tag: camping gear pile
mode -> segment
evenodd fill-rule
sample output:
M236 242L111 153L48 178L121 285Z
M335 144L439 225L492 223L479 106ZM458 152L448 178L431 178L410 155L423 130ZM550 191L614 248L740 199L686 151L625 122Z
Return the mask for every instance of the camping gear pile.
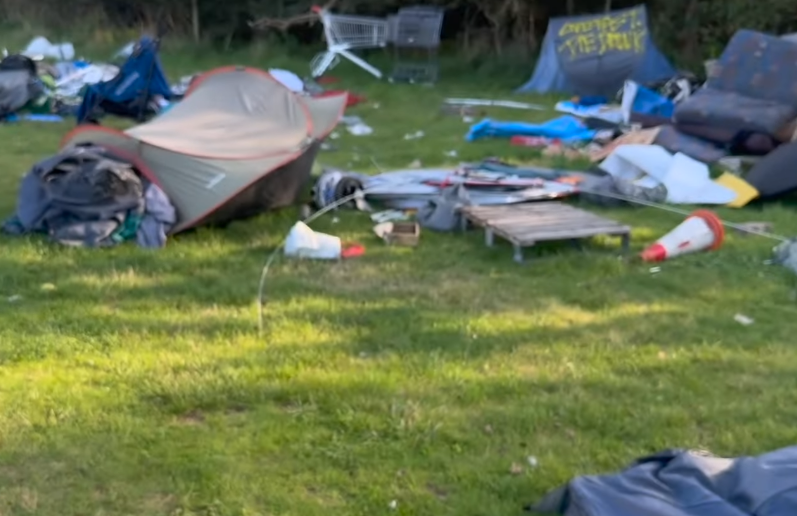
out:
M148 193L156 187L161 191L158 203L173 206L173 214L162 218L160 246L168 235L202 225L220 225L293 204L307 185L320 142L339 122L347 101L346 93L313 97L294 92L266 71L249 68L227 67L206 72L193 81L183 100L152 120L123 131L92 124L79 125L63 138L61 153L35 166L23 182L16 215L3 226L7 233L47 232L55 241L104 247L136 236L140 243L153 241L136 228L149 228L146 218L150 206Z

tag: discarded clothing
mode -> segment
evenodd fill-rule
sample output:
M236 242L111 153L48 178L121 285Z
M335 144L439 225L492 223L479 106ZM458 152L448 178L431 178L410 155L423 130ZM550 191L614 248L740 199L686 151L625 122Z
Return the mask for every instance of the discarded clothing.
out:
M532 124L520 122L502 122L485 119L471 127L466 137L467 142L487 137L537 136L557 138L565 142L589 141L595 136L596 131L589 129L577 118L567 115L549 121L541 124Z
M165 234L175 222L174 209L159 189L153 189L149 181L140 178L131 165L115 158L103 148L87 146L70 148L35 165L23 179L18 196L18 205L16 215L4 224L3 230L9 234L47 233L51 239L65 245L95 247L108 247L128 239L137 238L140 244L149 247L161 247L165 241ZM149 192L149 198L145 197L145 192Z
M537 505L529 508L532 512L569 516L793 516L797 511L797 445L754 457L728 459L715 457L702 453L679 450L669 450L643 458L622 472L611 475L578 477L548 495Z
M136 237L138 245L145 248L160 248L165 246L168 234L177 222L177 215L176 210L163 190L153 183L148 183L145 189L144 197L145 205L144 214L140 222Z

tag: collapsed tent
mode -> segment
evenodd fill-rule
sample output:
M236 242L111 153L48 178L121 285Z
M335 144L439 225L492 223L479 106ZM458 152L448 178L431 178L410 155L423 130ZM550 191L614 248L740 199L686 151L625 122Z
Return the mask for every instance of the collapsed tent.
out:
M135 46L132 53L121 67L118 74L109 81L88 86L77 114L78 123L95 122L105 113L131 118L141 122L147 116L157 112L159 108L156 98L160 97L167 100L173 95L158 56L159 40L143 36Z
M177 209L178 220L173 233L202 224L221 224L293 204L307 183L321 140L332 131L342 116L347 99L347 94L314 98L292 92L266 72L252 68L226 67L208 72L196 78L182 101L149 122L122 132L108 127L89 125L78 126L63 139L62 147L91 143L104 147L129 160L159 183Z
M667 516L792 516L797 506L797 447L792 446L755 457L742 457L731 459L716 457L700 452L669 450L637 460L635 464L618 474L579 477L552 492L530 510L536 513L570 516L618 516L622 515Z
M548 29L542 44L542 49L533 75L529 81L518 89L518 93L553 93L558 92L583 95L600 95L613 96L622 86L626 78L644 84L670 79L677 72L653 43L648 28L647 13L644 5L601 14L553 18L549 21Z

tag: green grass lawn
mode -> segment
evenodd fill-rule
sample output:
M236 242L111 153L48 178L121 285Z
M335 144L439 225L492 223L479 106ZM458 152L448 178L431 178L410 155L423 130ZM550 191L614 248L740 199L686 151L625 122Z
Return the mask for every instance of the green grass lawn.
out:
M290 210L215 230L177 236L164 251L144 251L131 244L108 250L65 249L38 238L0 239L0 515L326 516L374 514L508 516L574 475L612 471L640 455L668 447L702 447L720 455L753 454L793 443L797 398L797 350L794 343L795 280L788 271L766 265L773 242L732 234L720 252L688 256L662 265L661 272L619 259L617 242L597 241L582 252L555 244L534 252L529 265L514 265L508 245L485 248L481 234L423 234L418 249L387 248L373 237L367 217L354 211L323 217L314 228L366 244L366 256L341 263L278 262L269 275L265 334L258 336L255 298L261 265L296 219L298 211ZM507 97L515 83L450 75L436 88L379 83L344 65L335 74L372 102L352 110L376 130L370 137L340 136L335 152L321 153L318 162L367 171L404 167L417 158L427 167L497 156L518 161L538 161L539 154L498 141L465 143L467 124L438 110L445 95ZM20 178L34 162L55 152L60 137L73 125L20 123L0 126L0 213L11 215ZM682 221L678 215L631 207L606 213L635 227L632 242L636 251ZM741 211L719 210L731 221L773 221L776 233L797 234L795 211L775 204ZM242 56L199 60L166 56L174 77L197 68L245 60ZM550 113L492 112L496 118L530 120ZM733 321L737 312L756 320L750 327ZM403 134L424 130L425 138L404 142ZM250 56L249 64L270 65Z

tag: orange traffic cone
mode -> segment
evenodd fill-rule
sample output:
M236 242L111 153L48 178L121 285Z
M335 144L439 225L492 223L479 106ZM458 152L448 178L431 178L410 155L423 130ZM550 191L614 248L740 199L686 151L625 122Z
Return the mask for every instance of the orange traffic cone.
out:
M640 256L646 262L660 262L681 255L704 250L716 250L722 245L725 233L723 223L713 212L706 210L696 210L686 220L670 232L643 251Z

